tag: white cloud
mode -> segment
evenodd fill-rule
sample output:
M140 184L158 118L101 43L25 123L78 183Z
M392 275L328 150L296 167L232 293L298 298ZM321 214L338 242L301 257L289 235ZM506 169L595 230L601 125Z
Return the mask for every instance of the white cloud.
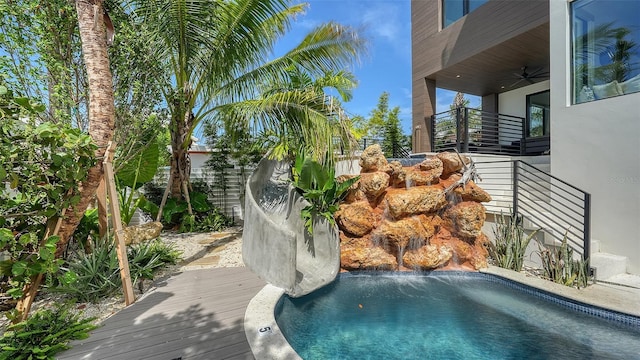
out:
M376 35L390 42L394 42L398 40L398 36L401 30L400 21L399 10L396 4L384 2L365 2L367 7L362 16L364 25Z

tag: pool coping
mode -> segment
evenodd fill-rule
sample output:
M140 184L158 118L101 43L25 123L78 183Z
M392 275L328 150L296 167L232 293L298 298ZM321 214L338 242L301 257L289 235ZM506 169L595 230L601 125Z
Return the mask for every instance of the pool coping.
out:
M623 289L593 285L585 289L576 289L554 283L550 281L497 267L492 266L481 270L478 272L495 276L537 289L543 292L583 304L635 317L640 317L640 289ZM294 351L280 330L275 320L275 307L284 293L283 289L268 284L252 299L246 309L244 323L245 334L256 360L267 359L302 360L300 356Z

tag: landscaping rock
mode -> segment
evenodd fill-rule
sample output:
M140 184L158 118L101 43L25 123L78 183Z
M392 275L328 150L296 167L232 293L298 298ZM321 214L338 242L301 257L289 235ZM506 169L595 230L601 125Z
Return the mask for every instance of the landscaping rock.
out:
M134 226L126 227L123 232L126 245L136 244L158 238L160 236L163 226L160 222L151 222L143 224Z

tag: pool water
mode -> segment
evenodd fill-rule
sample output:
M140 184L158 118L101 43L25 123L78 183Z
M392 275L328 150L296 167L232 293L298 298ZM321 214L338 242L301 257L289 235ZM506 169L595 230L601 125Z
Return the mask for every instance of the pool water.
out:
M496 281L489 276L466 275L455 273L431 275L352 275L339 277L334 283L302 298L282 297L276 308L276 321L285 338L304 360L323 359L570 359L640 359L640 322L624 324L597 317L548 300L549 296L536 296L508 285L507 281Z

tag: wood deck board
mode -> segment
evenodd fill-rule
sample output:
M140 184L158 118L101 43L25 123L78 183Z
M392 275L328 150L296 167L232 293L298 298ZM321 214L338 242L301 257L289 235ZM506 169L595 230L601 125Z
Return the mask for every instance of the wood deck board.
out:
M186 271L158 282L154 291L143 297L135 303L110 317L85 340L73 342L71 349L59 355L57 359L177 359L253 359L244 331L243 323L245 309L249 301L266 283L245 268L222 268Z

